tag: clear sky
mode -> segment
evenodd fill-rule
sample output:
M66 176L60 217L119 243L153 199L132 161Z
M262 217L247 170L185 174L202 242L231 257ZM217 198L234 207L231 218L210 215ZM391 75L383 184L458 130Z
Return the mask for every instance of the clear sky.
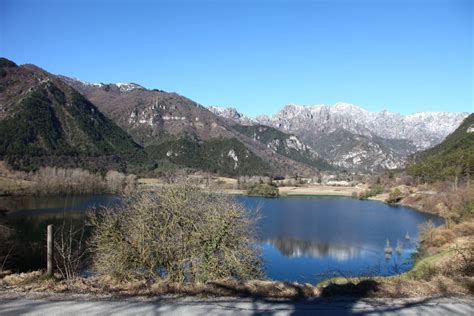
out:
M89 82L136 82L146 87L178 92L206 106L213 105L233 106L247 115L272 114L288 103L309 104L333 104L339 101L353 103L373 111L390 110L406 114L421 111L474 111L473 80L474 69L473 54L474 1L466 0L302 1L189 0L159 1L102 1L0 0L0 54L18 63L33 63L53 73L76 77Z

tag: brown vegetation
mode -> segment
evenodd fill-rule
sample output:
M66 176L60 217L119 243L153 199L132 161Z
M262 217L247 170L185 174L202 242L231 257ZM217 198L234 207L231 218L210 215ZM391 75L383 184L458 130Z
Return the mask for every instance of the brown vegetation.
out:
M202 282L227 278L233 278L239 280L247 280L261 275L258 251L253 245L253 222L243 206L234 202L229 196L202 192L198 188L184 185L170 185L162 188L158 194L154 193L140 192L128 197L125 206L119 210L107 210L91 215L90 221L94 229L91 244L95 271L101 274L112 276L118 279L144 278L150 280L167 280L173 282Z
M3 271L5 266L11 255L14 248L14 243L12 239L14 235L14 231L12 229L5 225L0 222L0 272L2 272ZM2 216L1 213L0 216Z
M71 222L68 226L65 221L63 223L56 232L54 239L54 250L55 254L54 256L56 268L61 275L62 278L66 280L71 280L77 278L85 265L85 260L87 252L84 235L85 231L85 227L77 228Z
M36 171L28 173L19 171L12 171L6 176L0 177L1 190L0 194L52 195L59 194L90 194L105 193L118 194L135 190L137 185L137 179L135 175L128 175L112 170L107 172L104 176L100 174L77 168L73 169L68 169L52 167L42 167Z
M414 207L423 211L439 215L445 218L448 226L454 223L459 223L470 219L474 219L474 186L467 186L462 188L454 189L450 186L445 186L445 183L439 183L434 186L421 186L417 188L416 192L405 194L399 203Z

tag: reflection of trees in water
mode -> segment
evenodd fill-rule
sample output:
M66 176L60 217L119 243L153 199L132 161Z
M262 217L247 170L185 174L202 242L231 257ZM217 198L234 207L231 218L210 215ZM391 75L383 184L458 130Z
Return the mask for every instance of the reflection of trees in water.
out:
M284 256L291 257L304 257L302 256L318 258L330 256L340 261L344 261L357 256L360 255L360 249L348 246L312 240L301 240L289 238L281 238L277 239L266 240L278 249Z
M19 217L36 216L43 213L56 213L84 211L96 207L113 207L121 205L121 198L113 195L71 195L69 196L16 196L0 197L0 209L8 210L8 217Z
M47 209L52 208L69 209L75 205L83 203L90 199L90 196L45 196L41 197L33 196L10 196L6 197L0 197L0 209L4 209L8 210L12 212L20 210L28 210Z
M65 223L73 225L73 227L79 228L84 225L85 217L85 212L67 212L63 213L47 213L32 217L5 217L5 223L15 231L14 240L15 245L6 268L19 272L41 269L45 268L46 264L46 228L48 224L53 224L57 228ZM87 236L90 232L86 229Z

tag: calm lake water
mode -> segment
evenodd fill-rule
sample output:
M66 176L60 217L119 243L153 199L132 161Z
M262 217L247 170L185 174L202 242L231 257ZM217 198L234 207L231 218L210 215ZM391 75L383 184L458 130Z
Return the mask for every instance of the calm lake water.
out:
M236 197L237 201L244 204L250 209L258 209L261 219L258 224L259 241L262 247L265 270L269 279L315 283L333 276L372 275L392 275L409 270L412 265L412 256L416 250L418 226L431 219L435 224L442 224L441 218L404 207L396 207L373 201L361 201L349 198L333 197L288 197L282 198ZM6 216L7 222L17 230L17 240L21 246L15 252L14 263L21 270L44 268L45 256L45 237L46 225L50 223L60 225L65 217L70 221L80 224L85 220L85 210L95 207L120 205L120 199L114 196L103 196L41 197L0 197L0 209L10 209ZM394 250L391 255L384 255L384 249L387 238ZM394 251L398 242L401 246L401 252ZM405 239L407 232L411 238Z

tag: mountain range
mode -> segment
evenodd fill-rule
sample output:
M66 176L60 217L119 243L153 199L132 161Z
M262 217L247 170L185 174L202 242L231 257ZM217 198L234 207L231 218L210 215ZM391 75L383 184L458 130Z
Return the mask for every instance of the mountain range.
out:
M424 150L440 143L443 139L457 128L469 113L434 112L427 112L408 115L385 111L381 112L370 112L352 104L344 103L338 103L332 106L322 105L305 106L290 104L277 113L271 116L260 116L253 119L239 113L233 108L212 107L208 108L215 113L237 123L247 125L265 125L274 127L285 133L291 133L297 136L310 147L322 158L341 168L373 171L375 170L400 168L406 164L408 156L418 151Z
M90 169L115 169L138 172L155 172L172 169L202 170L230 176L259 174L276 175L313 175L320 170L346 169L351 170L380 170L403 166L409 155L437 144L461 123L468 113L423 113L407 116L389 112L371 113L353 105L340 103L333 106L308 106L288 105L275 115L249 118L232 108L214 107L207 108L181 95L156 89L147 89L137 83L89 83L76 79L50 73L34 65L19 65L0 57L0 157L17 169L32 170L42 165L81 166Z
M310 175L317 171L306 149L295 149L290 152L274 149L286 145L291 135L279 132L280 144L270 147L238 130L235 123L230 124L227 120L216 115L197 103L180 95L159 90L148 90L137 84L89 84L78 80L52 74L34 65L18 65L2 57L0 64L0 156L16 169L33 170L43 165L74 167L79 166L91 169L118 169L126 171L150 172L174 169L202 170L230 176L259 174L278 175ZM315 162L320 160L314 156Z

